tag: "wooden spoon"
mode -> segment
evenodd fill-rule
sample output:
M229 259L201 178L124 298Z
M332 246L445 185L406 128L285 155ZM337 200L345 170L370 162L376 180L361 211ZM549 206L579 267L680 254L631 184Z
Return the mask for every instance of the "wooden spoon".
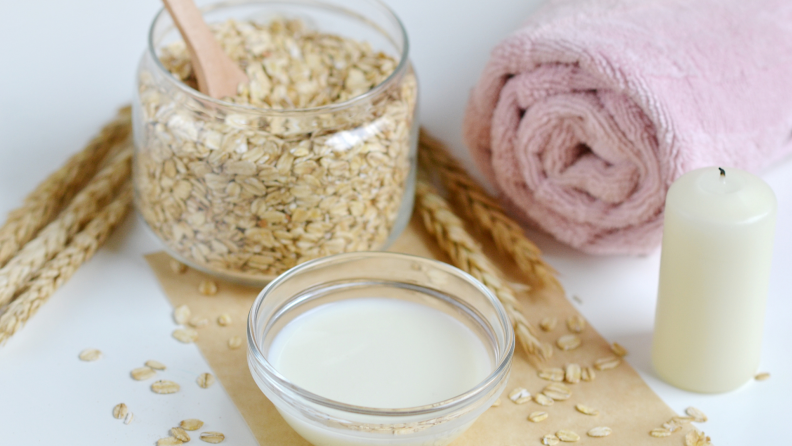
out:
M214 37L193 0L162 0L180 32L186 44L191 57L192 65L197 79L199 91L213 98L219 99L236 95L238 84L248 82L248 78L238 65L227 55Z

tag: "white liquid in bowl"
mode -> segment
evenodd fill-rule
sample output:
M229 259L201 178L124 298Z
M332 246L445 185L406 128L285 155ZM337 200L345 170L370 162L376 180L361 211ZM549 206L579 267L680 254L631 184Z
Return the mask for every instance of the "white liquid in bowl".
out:
M315 394L344 403L375 408L405 408L435 403L454 397L474 388L493 371L493 363L482 341L467 327L447 314L427 306L402 300L372 297L328 303L310 310L291 321L276 335L268 354L268 361L289 381Z

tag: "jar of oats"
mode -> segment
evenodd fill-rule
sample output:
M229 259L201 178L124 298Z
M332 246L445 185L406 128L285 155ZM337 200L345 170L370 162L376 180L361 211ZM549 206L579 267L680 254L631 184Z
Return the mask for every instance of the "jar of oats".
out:
M139 65L133 114L136 151L134 174L137 207L146 223L172 256L193 267L237 282L261 284L301 262L337 253L383 249L390 244L407 224L413 203L417 133L416 108L418 86L407 56L408 44L404 28L392 12L377 0L293 0L289 2L248 0L204 5L204 16L224 49L246 72L250 82L239 86L237 96L216 100L198 92L188 53L166 10L159 13L151 26L148 48Z

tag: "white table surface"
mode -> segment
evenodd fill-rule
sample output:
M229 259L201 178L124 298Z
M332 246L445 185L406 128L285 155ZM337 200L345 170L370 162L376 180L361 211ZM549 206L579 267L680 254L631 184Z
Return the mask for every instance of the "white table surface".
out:
M256 445L254 438L220 384L205 390L189 384L209 367L195 346L180 344L169 337L174 328L170 306L142 257L160 246L146 234L137 219L129 218L101 252L78 272L0 352L0 445L104 444L151 445L182 418L195 417L206 421L205 429L225 432L227 445ZM43 0L35 1L4 1L0 16L0 142L0 214L12 210L35 185L81 147L131 97L134 70L145 43L148 24L159 7L157 0ZM577 307L606 338L624 344L631 352L628 360L665 402L680 413L691 404L707 412L711 421L701 426L720 445L785 444L788 400L792 393L792 362L787 344L792 337L790 292L792 288L792 162L785 161L763 175L779 197L779 216L761 370L772 372L770 381L749 383L737 391L720 395L701 395L678 390L658 380L650 367L649 356L660 252L645 258L584 256L539 234L532 234L558 271L569 294L581 297ZM469 158L461 143L461 120L469 89L475 82L492 46L537 6L538 0L387 0L407 26L422 89L421 120L435 134L451 144L469 166ZM147 384L130 380L128 372L148 359L158 359L170 366L161 376L184 383L181 393L170 396L153 395ZM135 420L128 426L110 416L112 407L123 400L135 414ZM89 346L103 350L105 358L92 364L77 360L78 353ZM539 432L526 425L525 445L538 444Z

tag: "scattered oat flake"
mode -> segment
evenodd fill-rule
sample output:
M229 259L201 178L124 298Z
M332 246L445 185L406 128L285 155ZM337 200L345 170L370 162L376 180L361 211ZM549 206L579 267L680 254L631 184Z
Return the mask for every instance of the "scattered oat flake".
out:
M128 425L133 421L134 417L133 413L131 412L132 411L128 412L123 421L125 425Z
M190 318L191 312L188 306L183 304L175 308L173 313L173 317L175 322L180 325L185 325Z
M671 433L669 430L662 428L654 428L656 429L652 429L649 433L650 436L658 438L666 437L671 435Z
M188 442L192 439L190 437L184 429L180 427L173 427L170 431L171 436L172 436L179 440L183 442Z
M177 274L181 274L187 271L187 266L184 264L174 259L171 259L169 263L170 267L173 272Z
M547 396L541 393L537 393L539 394L534 395L534 401L539 404L543 406L549 406L553 404L554 400Z
M693 430L688 433L685 438L685 446L705 446L711 444L711 439L702 432L697 430Z
M215 444L221 443L225 438L224 434L218 432L207 431L200 433L200 439L205 442Z
M540 422L547 419L549 415L548 414L547 412L541 411L534 411L536 412L532 412L528 417L528 421L529 420L536 423L536 422Z
M582 373L581 368L578 364L574 363L566 365L565 377L565 381L572 384L580 383Z
M198 289L200 293L207 296L211 296L216 295L218 291L218 287L215 281L209 280L203 280L199 285Z
M576 410L581 413L587 415L593 416L597 416L600 412L596 409L586 406L582 404L577 404L575 407Z
M611 357L601 358L595 361L594 366L595 369L602 371L616 368L622 361L617 357L613 356Z
M672 433L674 433L682 429L682 426L673 421L673 419L669 421L662 424L661 427L667 430Z
M199 429L204 425L203 421L196 419L185 419L180 422L180 427L188 431L194 431Z
M617 355L617 356L622 357L626 356L628 353L627 349L617 342L613 342L610 347L612 352Z
M562 350L566 351L574 349L581 345L581 341L580 337L574 334L570 334L562 336L558 339L556 343L558 347Z
M191 319L190 318L189 325L194 328L199 328L207 325L209 321L208 318L196 316Z
M205 389L211 386L215 381L215 377L210 373L203 373L198 376L197 380L198 386Z
M113 407L113 417L117 419L121 419L125 417L128 413L128 409L125 403L120 403Z
M575 315L568 318L566 322L568 330L574 333L581 333L586 326L586 321L581 315Z
M760 372L762 373L758 373L755 377L755 380L759 381L763 381L769 379L770 377L770 373L766 372Z
M560 441L559 438L552 434L546 434L542 439L542 444L545 445L550 446L559 444Z
M547 369L539 370L538 375L539 377L545 380L559 382L563 381L565 377L565 373L563 369L559 368L551 368Z
M152 391L159 394L172 394L178 392L180 389L180 385L172 381L166 380L161 380L154 382L151 386Z
M544 388L542 392L545 396L552 398L553 400L560 401L569 399L571 396L571 390L563 384L559 383L552 383Z
M605 437L611 434L612 432L611 428L604 426L600 426L602 427L597 427L590 429L587 433L588 436L593 437Z
M177 329L172 333L173 337L183 343L190 343L196 341L198 338L198 333L195 329L191 328L181 328Z
M148 367L155 370L159 370L161 371L166 370L166 366L160 362L155 360L149 360L144 364Z
M156 374L155 370L147 366L142 367L131 370L131 375L134 379L140 381L149 379L155 376Z
M231 322L231 317L228 313L224 313L219 316L218 317L217 321L218 325L223 326L227 326L232 323Z
M689 424L693 421L693 417L687 416L675 416L670 420L679 425Z
M519 387L512 390L509 394L509 399L513 402L517 404L522 404L530 400L531 396L530 392L526 388Z
M696 408L691 406L686 409L686 413L693 418L693 421L697 423L702 423L708 420L707 416L700 410Z
M551 331L556 327L557 323L557 318L555 317L545 317L540 321L539 325L542 330L547 332Z
M555 434L558 439L564 442L576 442L580 440L580 436L573 431L567 430L558 430Z
M89 348L91 349L86 349L82 351L79 355L79 359L83 361L90 362L98 360L103 356L101 350Z
M501 405L501 401L499 397L498 399L495 400L490 407L499 407Z
M581 369L581 380L588 382L592 381L596 376L596 374L593 368L588 366Z
M241 337L235 335L228 339L228 347L231 349L237 349L242 346L242 341Z
M165 437L158 440L157 442L157 446L174 446L183 444L183 442L175 437L169 436L170 437Z

